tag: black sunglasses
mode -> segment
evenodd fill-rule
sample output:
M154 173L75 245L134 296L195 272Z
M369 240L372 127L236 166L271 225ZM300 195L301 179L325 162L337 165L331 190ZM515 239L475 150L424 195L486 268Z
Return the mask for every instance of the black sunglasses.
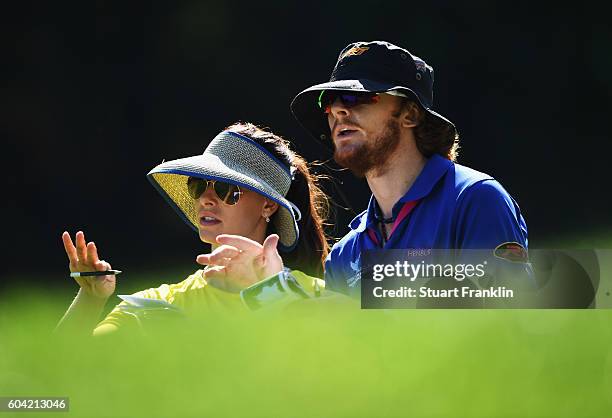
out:
M189 177L187 181L187 187L189 195L194 199L198 199L207 189L209 184L212 184L213 189L219 199L229 205L233 205L237 204L242 193L239 186L232 184L220 181Z
M343 91L325 90L319 95L318 102L318 106L323 112L327 114L331 112L331 106L335 101L336 99L340 99L343 105L349 108L352 107L363 104L372 104L378 102L380 99L379 93L365 92L351 92Z

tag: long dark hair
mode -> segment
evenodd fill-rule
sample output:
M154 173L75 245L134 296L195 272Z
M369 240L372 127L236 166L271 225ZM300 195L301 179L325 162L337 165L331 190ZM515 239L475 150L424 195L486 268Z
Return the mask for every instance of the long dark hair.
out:
M326 195L318 186L319 177L311 172L305 160L289 147L289 142L274 133L247 122L236 122L224 130L235 132L248 137L262 146L287 165L295 173L286 198L297 206L302 215L301 219L298 223L300 233L297 245L292 251L282 254L284 262L288 267L300 270L312 276L322 277L324 262L329 252L329 246L324 230L324 224L329 212L329 202ZM269 222L267 234L275 232L272 229L273 222Z

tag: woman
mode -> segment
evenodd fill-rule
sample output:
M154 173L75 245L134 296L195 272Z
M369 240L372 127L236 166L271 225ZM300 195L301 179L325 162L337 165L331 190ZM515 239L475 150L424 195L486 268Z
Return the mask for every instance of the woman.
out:
M214 251L218 246L217 237L223 234L240 235L266 247L280 247L287 265L307 273L293 272L294 276L305 290L313 290L322 285L321 281L305 275L320 276L329 249L323 229L323 223L328 207L326 196L317 186L317 178L311 174L304 159L291 150L285 140L250 123L237 123L227 128L214 138L202 155L161 163L147 175L150 181L187 224L197 231L201 240L212 245ZM194 311L200 309L242 309L238 292L256 281L251 274L241 277L240 270L225 269L222 265L199 270L180 283L145 290L132 295L141 298L164 301L185 311ZM80 286L79 292L57 327L61 330L69 329L95 335L112 332L140 319L130 311L128 302L122 302L99 324L95 326L107 300L114 293L116 280L114 275L96 277L80 277L75 279ZM111 270L111 264L99 259L94 242L86 243L83 232L76 232L76 247L67 231L61 236L70 262L70 272L102 271ZM257 260L258 267L265 269L265 260ZM267 269L274 268L269 261Z

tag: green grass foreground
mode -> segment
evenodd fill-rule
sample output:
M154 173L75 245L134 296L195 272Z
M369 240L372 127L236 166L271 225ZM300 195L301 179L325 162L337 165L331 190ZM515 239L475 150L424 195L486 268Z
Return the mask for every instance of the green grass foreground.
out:
M149 330L147 336L132 335L86 341L53 335L51 331L64 308L46 296L22 292L23 298L4 298L0 310L0 396L69 396L70 413L24 413L15 416L134 417L407 417L608 417L612 408L612 310L441 310L343 311L308 307L288 314L221 316L167 322Z

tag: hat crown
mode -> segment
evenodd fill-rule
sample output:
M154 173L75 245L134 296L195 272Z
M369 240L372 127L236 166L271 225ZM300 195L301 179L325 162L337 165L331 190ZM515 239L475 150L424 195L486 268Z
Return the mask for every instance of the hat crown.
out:
M423 106L429 108L433 106L433 90L434 72L433 68L420 58L414 55L405 49L385 41L373 41L369 42L355 42L348 45L340 52L338 59L330 78L330 82L342 80L368 80L392 86L406 87L415 93Z
M258 179L263 182L283 196L286 196L291 184L291 177L289 169L266 149L262 146L249 138L238 133L230 131L223 131L213 139L204 152L204 155L208 154L216 157L225 165L242 174L254 178Z
M331 134L327 117L320 109L321 92L328 90L383 93L393 91L404 94L418 104L432 117L451 128L456 129L453 123L433 110L433 93L434 69L424 61L403 48L385 41L374 41L370 42L355 42L346 46L340 53L329 81L311 86L298 94L291 102L291 111L300 124L325 144L332 144L329 140Z

